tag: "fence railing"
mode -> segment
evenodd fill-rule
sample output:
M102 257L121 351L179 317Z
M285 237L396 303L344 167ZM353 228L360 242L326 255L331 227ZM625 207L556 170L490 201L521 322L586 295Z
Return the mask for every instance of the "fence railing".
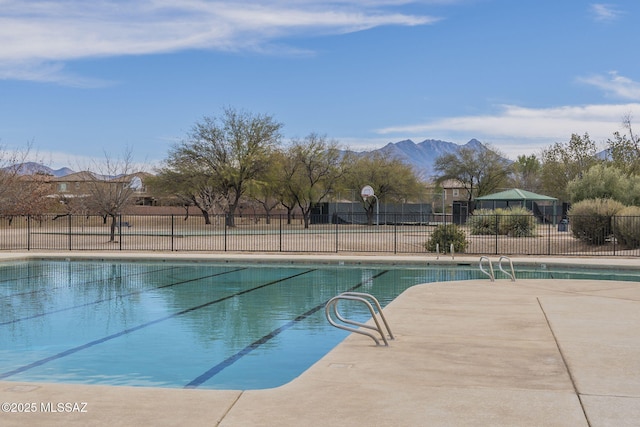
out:
M0 250L91 251L165 251L254 252L359 253L428 254L425 244L430 240L435 229L440 225L450 223L451 217L431 215L416 220L414 215L405 216L401 214L388 215L377 225L367 225L369 219L363 214L353 223L348 223L336 216L313 216L307 229L299 216L289 220L286 215L238 215L233 218L233 226L229 226L225 215L212 215L210 224L205 224L203 216L155 215L123 215L118 217L114 235L111 240L111 220L98 216L64 215L18 216L10 218L0 218ZM573 255L640 256L640 249L622 245L612 234L596 244L574 237L570 224L565 222L556 224L538 224L533 237L514 237L500 234L486 235L473 235L468 225L459 225L465 231L468 243L465 252L469 254L495 255ZM640 217L635 223L640 235Z

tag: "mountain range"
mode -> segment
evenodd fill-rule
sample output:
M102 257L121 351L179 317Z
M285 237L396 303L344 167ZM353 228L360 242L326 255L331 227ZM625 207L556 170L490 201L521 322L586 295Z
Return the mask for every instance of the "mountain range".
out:
M476 150L487 149L481 142L476 139L472 139L463 145L445 141L429 139L416 143L409 139L393 143L389 143L380 149L371 151L372 152L378 151L388 157L397 158L412 166L418 176L422 179L427 180L434 175L433 166L436 158L447 154L451 154L455 153L462 148L470 148Z
M388 157L397 158L412 166L419 177L426 180L432 177L433 173L433 166L435 159L443 155L455 153L463 147L477 149L485 149L486 147L478 140L472 139L463 145L445 141L429 139L416 143L409 139L393 143L390 143L379 149L358 153L362 155L369 153L379 152ZM21 165L20 174L32 174L39 173L52 175L56 177L61 177L75 172L67 167L57 169L53 169L42 164L33 162L26 162Z
M58 169L53 169L40 163L32 162L25 162L18 165L8 166L2 169L7 170L11 170L20 167L19 171L18 171L20 175L31 175L40 173L46 175L51 175L59 178L76 172L67 167L65 167Z

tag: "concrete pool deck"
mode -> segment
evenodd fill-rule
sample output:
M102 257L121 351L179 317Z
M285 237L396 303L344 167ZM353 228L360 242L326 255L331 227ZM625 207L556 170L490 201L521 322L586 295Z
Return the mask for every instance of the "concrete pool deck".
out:
M488 279L418 285L404 292L383 310L396 337L388 347L376 347L371 339L354 333L294 381L275 389L242 391L191 390L11 382L0 381L0 402L36 405L36 413L0 413L1 426L107 426L151 425L156 426L301 426L419 426L640 426L640 287L637 282L573 280L498 280L492 283ZM597 265L608 268L640 268L639 259L607 258L513 258L514 263ZM425 257L324 257L295 255L295 259L374 262L422 262ZM228 255L154 254L168 259L291 260L292 255L277 257ZM53 254L0 254L0 259L49 257ZM455 262L477 264L479 257L456 257ZM101 258L128 258L134 254L96 255ZM428 263L452 261L433 257ZM137 255L149 259L150 253ZM60 254L70 258L77 254ZM93 256L82 252L79 257Z

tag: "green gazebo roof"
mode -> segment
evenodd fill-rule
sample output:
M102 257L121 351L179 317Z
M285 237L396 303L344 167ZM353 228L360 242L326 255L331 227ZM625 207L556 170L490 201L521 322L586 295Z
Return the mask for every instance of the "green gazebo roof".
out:
M556 201L559 199L548 196L537 194L529 191L517 189L508 190L476 198L475 201L526 201L530 200L535 201Z

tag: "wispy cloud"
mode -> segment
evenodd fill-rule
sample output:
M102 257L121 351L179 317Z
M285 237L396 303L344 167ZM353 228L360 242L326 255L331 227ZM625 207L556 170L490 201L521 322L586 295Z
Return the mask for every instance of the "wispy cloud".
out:
M567 141L573 133L581 134L588 132L595 141L604 141L612 136L613 132L621 129L622 120L625 115L640 117L640 103L616 104L573 106L564 106L548 108L529 108L512 105L503 105L496 114L486 115L449 117L411 125L383 128L375 131L379 134L404 138L411 136L418 138L425 136L447 138L455 142L455 138L477 138L485 142L494 143L504 149L509 154L532 152L556 142Z
M66 86L81 88L92 88L110 86L114 83L106 80L82 76L66 71L64 63L47 61L33 60L31 61L4 61L0 62L0 80L24 80L41 82L46 83L53 83Z
M226 1L194 0L140 0L135 2L96 0L60 0L55 2L40 0L26 2L19 0L0 0L0 63L4 64L0 72L0 78L18 78L48 81L72 77L63 72L62 62L81 58L161 53L192 49L206 49L232 51L241 50L266 51L270 45L292 35L300 34L311 35L348 33L386 25L409 26L432 24L438 20L434 17L401 13L398 8L409 1L388 0L323 2L318 0L284 1L280 0Z
M603 22L607 23L612 22L618 19L622 13L622 12L612 5L608 4L596 3L598 4L591 4L590 11L594 19L598 22Z
M605 75L595 75L588 77L582 77L577 80L580 82L594 86L606 92L609 96L636 101L640 101L640 83L626 77L618 75L617 71L612 71Z

